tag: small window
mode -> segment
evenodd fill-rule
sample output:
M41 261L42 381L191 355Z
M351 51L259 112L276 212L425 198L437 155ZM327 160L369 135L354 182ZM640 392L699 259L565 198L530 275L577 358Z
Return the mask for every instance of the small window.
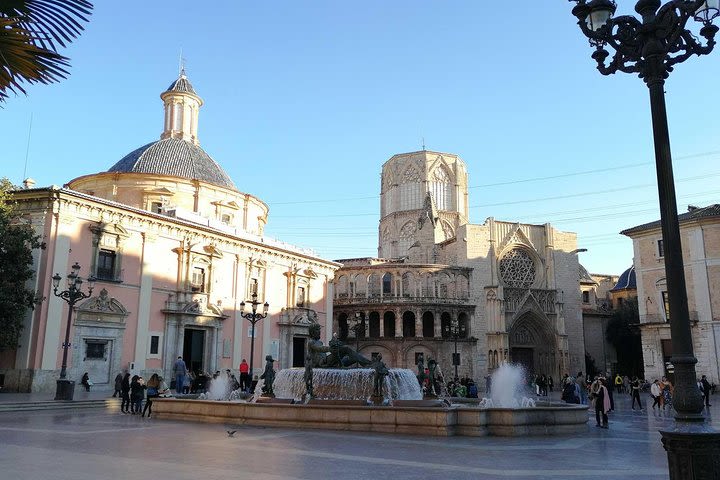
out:
M96 278L107 280L115 280L115 267L117 254L114 251L102 249L99 251L96 272Z
M415 352L415 363L416 365L422 361L424 362L424 353L422 352Z
M258 279L256 278L251 278L250 281L250 287L249 292L250 290L250 295L255 294L257 295L259 293L258 290Z
M92 342L88 341L86 344L86 359L104 359L105 353L106 343L96 342Z
M159 336L157 335L152 335L150 338L150 353L151 355L155 355L159 354Z
M191 283L191 287L192 291L197 292L204 292L205 284L205 269L200 267L193 267Z
M588 291L583 291L582 294L582 302L586 304L590 302L590 292Z
M662 291L664 292L661 292L665 312L665 316L666 322L670 322L670 305L669 301L668 292L666 291Z
M221 222L228 225L232 222L232 216L228 214L223 214L221 217Z
M163 213L163 207L162 202L152 202L151 205L150 211L154 213L159 213L157 214Z
M303 287L298 287L297 290L296 306L299 307L304 307L305 303L305 288Z
M658 257L662 258L663 256L664 258L664 243L663 239L661 239L657 241L657 245Z
M618 308L622 306L624 302L624 298L621 297L617 299L617 306Z

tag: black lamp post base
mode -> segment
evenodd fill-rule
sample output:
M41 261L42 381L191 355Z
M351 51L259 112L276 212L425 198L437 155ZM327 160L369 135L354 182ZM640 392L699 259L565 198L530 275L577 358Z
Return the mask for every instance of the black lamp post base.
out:
M720 433L704 423L680 423L673 431L661 431L663 446L667 452L670 480L716 480L720 478Z
M57 379L56 393L55 400L68 401L72 401L74 397L75 382L70 380L64 379Z

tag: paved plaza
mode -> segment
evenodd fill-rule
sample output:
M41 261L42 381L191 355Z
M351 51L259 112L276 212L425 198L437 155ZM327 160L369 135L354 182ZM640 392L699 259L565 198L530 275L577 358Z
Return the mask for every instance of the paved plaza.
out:
M42 479L80 480L111 479L251 479L255 480L336 478L393 480L427 478L474 479L483 478L540 479L582 478L655 479L668 478L666 454L662 447L658 430L672 427L672 415L649 411L631 411L628 396L616 394L616 411L611 413L609 430L595 428L594 417L589 421L587 433L571 436L515 438L485 437L481 438L459 437L444 438L311 430L239 427L233 437L226 435L227 426L149 419L101 409L8 412L0 414L0 478L29 480ZM720 416L720 407L712 406L709 415ZM720 422L713 421L714 426L720 430Z

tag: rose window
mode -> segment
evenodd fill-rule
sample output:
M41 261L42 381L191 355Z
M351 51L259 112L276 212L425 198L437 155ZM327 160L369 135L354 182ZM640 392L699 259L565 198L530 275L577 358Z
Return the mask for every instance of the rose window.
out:
M536 266L534 261L526 250L516 248L507 253L499 262L500 276L506 286L521 288L529 288L535 282L536 274Z

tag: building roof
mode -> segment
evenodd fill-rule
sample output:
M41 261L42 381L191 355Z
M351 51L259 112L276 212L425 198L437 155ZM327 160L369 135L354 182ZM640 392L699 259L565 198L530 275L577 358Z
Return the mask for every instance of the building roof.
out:
M623 272L615 285L611 290L612 291L620 290L625 289L637 289L636 280L636 275L634 265Z
M707 218L716 217L720 218L720 204L715 204L704 207L688 206L688 212L678 215L678 220L680 223ZM659 220L630 228L619 232L624 235L628 235L641 232L647 230L657 229L661 228L661 223Z
M225 171L200 147L189 141L175 138L168 138L149 143L129 153L109 169L107 172L161 174L202 181L237 191L237 188Z
M197 95L193 88L191 83L187 78L183 69L180 74L178 78L169 86L166 92L178 92L189 93L195 95Z
M581 284L597 284L597 283L592 277L585 267L580 264L579 265L579 279Z

